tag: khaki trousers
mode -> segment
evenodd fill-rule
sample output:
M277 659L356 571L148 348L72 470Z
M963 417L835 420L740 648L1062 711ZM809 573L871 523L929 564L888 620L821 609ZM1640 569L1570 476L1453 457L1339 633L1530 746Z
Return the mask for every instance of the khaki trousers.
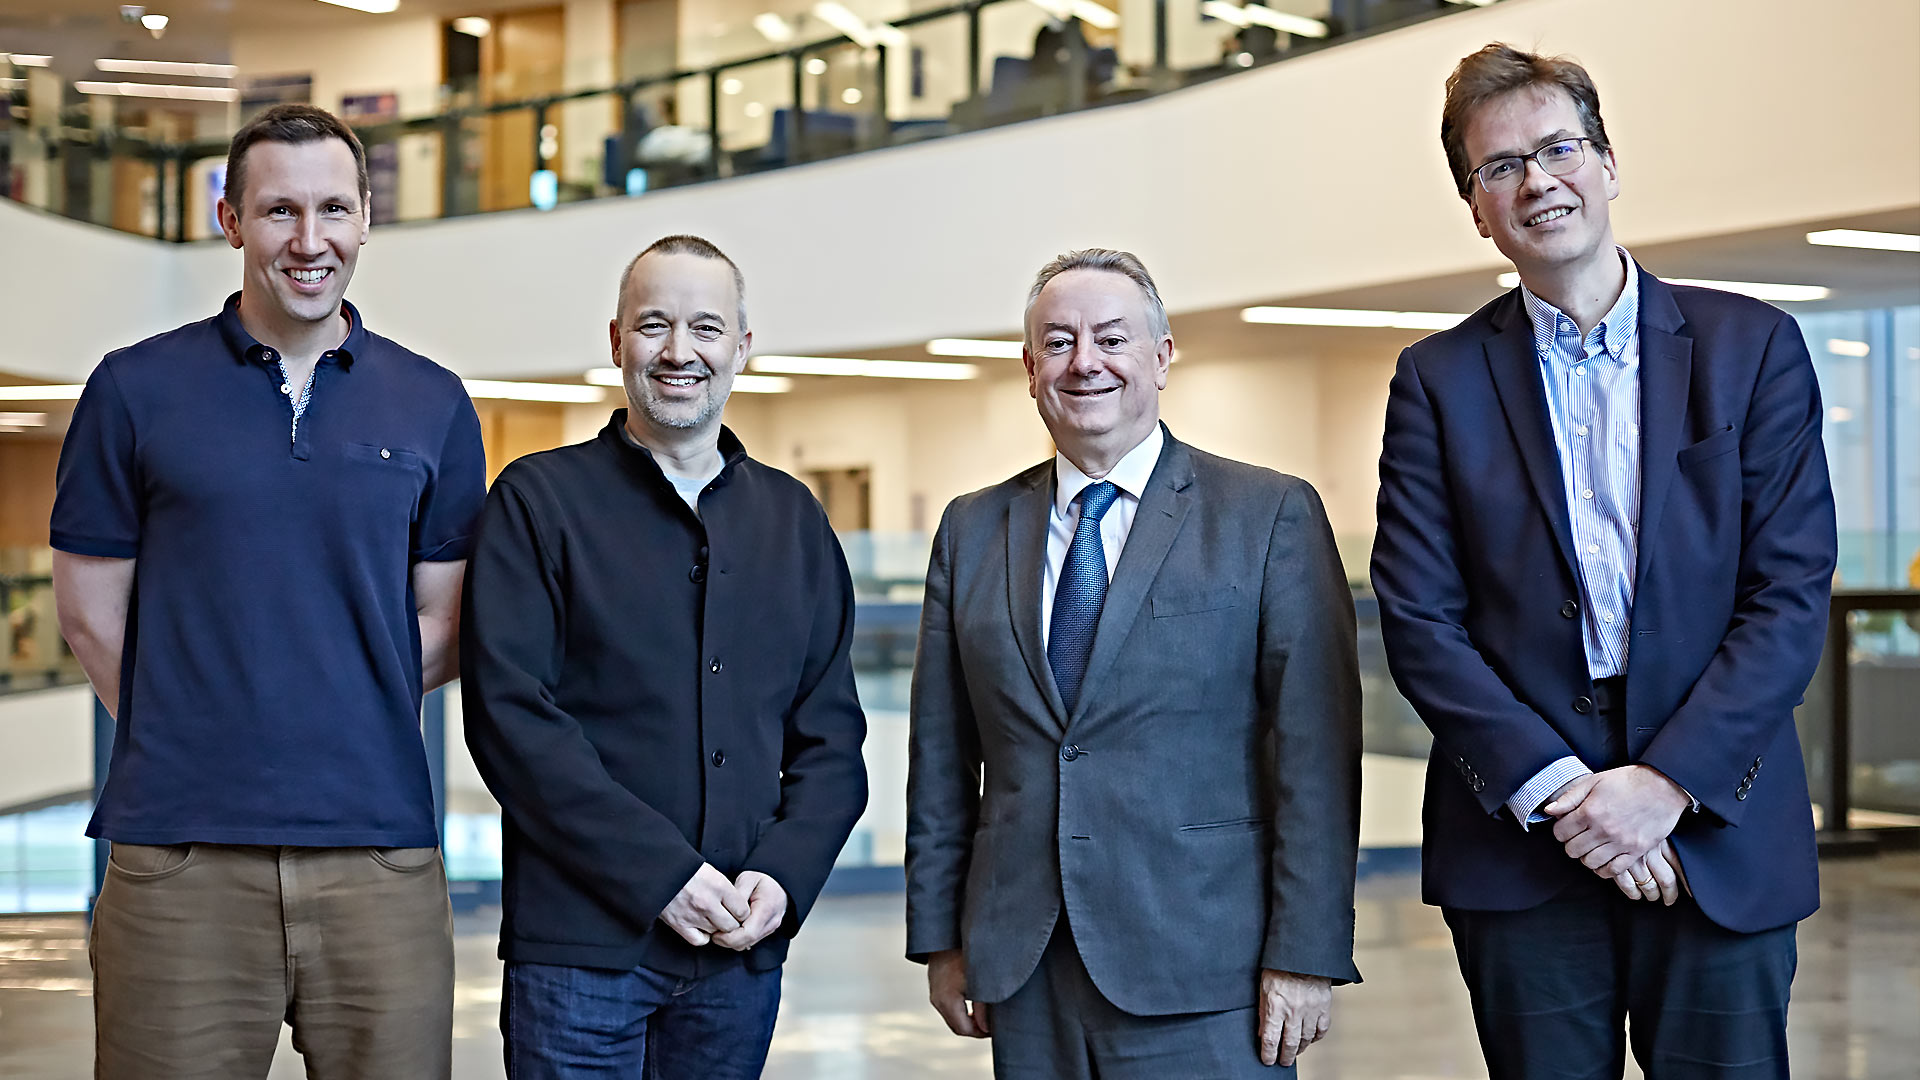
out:
M268 1073L284 1021L312 1080L446 1080L450 1075L452 987L451 918L445 875L437 849L260 847L202 844L154 846L114 844L94 915L89 948L95 975L96 1075L97 1080L262 1080Z

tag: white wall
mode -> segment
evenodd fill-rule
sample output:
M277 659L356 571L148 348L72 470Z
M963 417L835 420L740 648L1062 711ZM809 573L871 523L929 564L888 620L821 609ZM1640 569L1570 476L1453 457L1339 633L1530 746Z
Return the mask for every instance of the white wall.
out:
M0 745L7 749L0 757L0 806L10 806L92 787L92 708L94 697L90 686L83 686L0 694Z

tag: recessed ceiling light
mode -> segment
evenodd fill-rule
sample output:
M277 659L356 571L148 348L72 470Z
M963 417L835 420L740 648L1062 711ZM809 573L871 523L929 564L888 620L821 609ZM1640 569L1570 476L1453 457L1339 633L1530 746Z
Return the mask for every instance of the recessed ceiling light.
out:
M1854 358L1864 358L1870 355L1871 349L1868 342L1835 338L1826 340L1826 348L1829 353L1838 356Z
M483 38L490 34L492 29L492 24L490 20L484 17L474 16L455 18L451 25L456 32L477 38Z
M732 389L737 392L752 393L787 393L793 388L793 379L777 375L758 375L747 373L734 375Z
M12 53L9 58L12 65L27 68L44 68L49 66L52 58L50 55Z
M1368 328L1441 330L1452 327L1468 316L1462 313L1268 306L1244 308L1240 315L1244 322L1262 324Z
M730 95L736 95L740 93L743 88L742 82L737 78L728 78L722 81L720 89L723 94Z
M962 356L998 359L1022 359L1024 352L1024 342L986 339L942 338L929 341L926 347L928 354L943 356Z
M1845 229L1832 229L1809 232L1806 236L1808 242L1817 245L1906 252L1920 252L1920 235L1894 232Z
M809 75L823 75L828 69L828 63L824 58L812 57L805 61L804 68Z
M794 27L779 15L772 12L764 12L753 17L752 24L769 42L782 46L792 40L795 35Z
M319 2L369 13L378 14L391 13L399 7L400 0L321 0Z
M41 427L46 425L48 414L44 412L0 412L0 426L16 428Z
M236 65L217 63L196 63L103 58L95 61L96 69L106 72L182 76L212 79L233 79L239 71Z
M43 384L39 385L8 385L0 386L0 401L41 401L78 400L84 388L84 384Z
M234 88L176 84L86 81L72 83L75 90L83 94L194 101L230 102L240 100L240 91Z
M968 380L978 376L978 368L973 364L921 361L875 360L856 358L779 356L756 356L749 365L756 372L791 375L851 376L939 380Z

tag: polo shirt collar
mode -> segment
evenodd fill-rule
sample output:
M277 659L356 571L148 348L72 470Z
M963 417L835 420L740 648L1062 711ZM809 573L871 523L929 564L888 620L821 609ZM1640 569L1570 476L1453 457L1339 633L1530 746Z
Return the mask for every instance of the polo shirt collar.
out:
M237 363L270 364L266 357L270 350L251 335L238 316L241 293L235 292L227 299L217 320L220 332ZM342 299L342 311L350 323L349 333L341 345L322 356L322 360L336 360L343 371L350 369L356 356L362 355L367 347L368 335L357 309L349 302Z
M600 438L616 448L616 452L636 464L643 462L645 469L665 484L667 479L650 450L633 438L626 428L628 409L622 408L614 411L607 426L602 430ZM723 459L722 469L713 483L723 483L739 463L747 459L747 451L738 436L723 424L718 439L717 448Z
M1112 483L1124 493L1133 497L1136 502L1143 499L1146 487L1161 455L1165 437L1161 425L1156 423L1145 439L1125 455L1103 479ZM1062 453L1056 452L1055 506L1060 516L1065 518L1072 503L1089 486L1097 482L1088 476Z
M1605 317L1595 327L1583 344L1600 344L1608 357L1617 363L1624 360L1627 346L1637 333L1639 306L1639 267L1624 248L1615 246L1625 272L1625 283L1620 295ZM1536 354L1544 358L1555 355L1556 337L1563 332L1568 336L1577 335L1577 324L1550 303L1537 295L1522 282L1521 294L1533 331Z

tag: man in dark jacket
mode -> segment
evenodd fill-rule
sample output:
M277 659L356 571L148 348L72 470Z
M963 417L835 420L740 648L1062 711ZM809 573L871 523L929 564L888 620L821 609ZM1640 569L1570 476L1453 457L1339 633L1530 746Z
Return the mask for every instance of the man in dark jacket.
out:
M613 1074L708 1080L759 1076L771 1040L786 949L865 804L864 728L849 657L854 609L849 570L822 510L801 482L749 458L720 413L750 350L741 273L719 249L699 237L668 236L627 266L609 336L629 402L592 441L518 459L497 478L482 516L467 578L462 662L468 745L504 812L503 1028L508 1074L515 1078Z

